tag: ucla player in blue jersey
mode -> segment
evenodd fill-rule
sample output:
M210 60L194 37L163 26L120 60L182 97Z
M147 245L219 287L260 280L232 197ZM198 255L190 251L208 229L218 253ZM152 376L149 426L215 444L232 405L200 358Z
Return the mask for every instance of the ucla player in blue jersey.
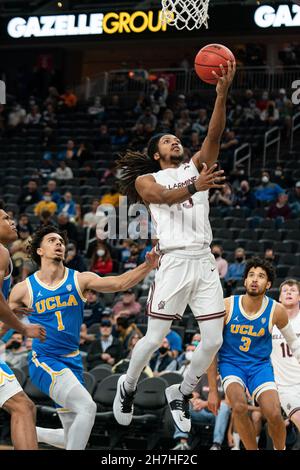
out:
M83 368L79 349L80 329L83 319L83 309L85 301L84 292L89 289L101 292L115 292L126 290L141 281L151 270L157 266L158 256L154 251L148 254L146 261L135 269L119 276L101 277L94 273L88 272L79 273L64 266L65 253L67 240L65 235L52 226L48 226L37 231L33 237L31 247L31 255L34 261L40 266L39 270L24 281L16 285L11 292L10 301L11 308L22 307L33 307L33 314L29 317L30 321L38 321L47 328L47 340L43 343L38 340L33 340L32 355L29 366L30 376L33 383L52 398L57 405L59 417L64 428L60 430L37 428L38 440L59 447L70 449L84 449L88 441L94 422L96 411L96 405L83 385Z
M33 450L37 449L37 439L35 425L35 406L23 391L13 372L4 361L0 360L0 406L11 414L11 439L15 450ZM45 329L39 325L25 325L21 323L13 311L10 310L6 301L10 290L12 269L12 264L6 244L8 245L17 239L17 231L14 223L3 209L1 204L0 209L0 319L5 323L7 327L17 331L26 336L45 339ZM29 313L28 309L20 309L15 313Z
M289 322L287 312L283 306L265 295L267 290L271 287L274 279L274 271L272 266L266 261L256 258L247 261L244 277L244 283L246 290L246 294L225 299L226 316L223 337L223 344L218 353L218 365L224 389L232 408L236 428L246 449L257 450L256 434L251 420L248 414L247 398L245 393L246 387L260 407L262 412L268 423L268 432L273 441L274 449L281 450L285 448L286 432L285 424L281 415L281 408L270 357L272 350L272 331L274 324L281 331L296 359L300 362L300 340L295 334ZM208 371L210 391L209 402L209 408L216 414L219 404L217 393L217 362L215 358Z

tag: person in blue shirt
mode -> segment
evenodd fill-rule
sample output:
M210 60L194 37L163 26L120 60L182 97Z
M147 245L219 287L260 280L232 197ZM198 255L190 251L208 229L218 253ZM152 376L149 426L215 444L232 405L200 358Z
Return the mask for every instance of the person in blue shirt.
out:
M159 256L155 252L148 254L146 262L133 270L118 276L101 277L91 272L79 272L65 267L64 262L67 243L66 234L53 226L46 226L37 231L33 236L30 249L32 259L39 266L39 270L22 282L13 287L10 297L11 308L24 307L32 308L33 312L28 318L31 323L38 320L40 324L47 328L47 340L43 343L38 340L34 340L32 346L32 353L29 359L29 370L31 381L41 390L52 398L56 405L64 429L51 429L37 428L38 441L69 450L81 450L86 447L95 418L97 408L91 396L84 386L82 358L79 351L80 335L80 329L83 322L84 306L86 299L84 293L88 290L93 290L99 292L116 292L129 289L138 283L153 269L157 266Z
M11 439L15 450L37 450L38 447L35 426L35 406L22 389L13 372L7 364L0 357L0 407L10 414L11 418ZM8 307L7 300L11 286L12 272L12 263L10 259L9 252L6 246L16 240L18 236L14 221L8 215L4 210L2 203L0 206L0 320L5 323L5 327L9 329L6 334L0 339L8 341L14 332L18 332L25 336L38 338L43 341L47 335L44 327L35 324L31 325L21 323L18 319L15 313L28 313L31 311L24 308L13 311Z
M171 329L169 333L168 333L166 337L169 343L171 353L174 358L177 358L180 353L181 353L183 348L182 345L182 339L180 335L175 331Z
M261 181L261 185L258 186L254 194L257 200L258 201L264 204L266 204L274 201L277 199L278 195L284 192L284 189L282 188L277 184L270 182L270 176L269 172L265 171L262 171Z
M61 196L59 192L57 192L57 184L55 180L51 179L47 182L47 189L51 194L52 201L56 203L58 207L61 203Z
M227 295L231 295L232 288L236 285L237 281L242 280L244 275L245 267L245 263L246 257L245 250L240 247L235 250L234 256L235 254L235 262L229 264L227 272L224 278L225 282L226 292Z
M64 195L59 206L58 207L58 212L59 214L63 213L68 215L71 220L75 218L76 214L76 205L72 197L72 193L70 191L66 191Z
M272 343L272 331L274 324L280 330L295 358L300 362L300 339L296 335L289 321L286 309L274 300L266 296L266 291L271 288L275 274L274 269L270 263L259 258L253 258L247 262L244 277L245 295L237 295L225 299L226 316L224 320L223 343L208 371L210 394L208 401L209 409L216 414L220 404L217 391L217 360L224 390L232 408L235 426L247 450L257 450L256 434L253 423L249 416L246 389L258 405L268 424L268 432L273 442L274 449L279 450L285 449L286 429L281 413L281 408L271 361Z

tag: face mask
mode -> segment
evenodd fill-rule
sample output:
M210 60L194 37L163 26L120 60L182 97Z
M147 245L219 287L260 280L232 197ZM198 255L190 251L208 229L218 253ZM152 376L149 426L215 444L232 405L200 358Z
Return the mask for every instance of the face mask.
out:
M273 258L271 257L265 257L265 260L269 262L273 262Z
M240 263L245 259L242 257L236 257L236 261L239 263Z
M261 180L263 182L261 183L267 184L269 182L269 178L267 176L263 176Z
M44 201L49 202L51 201L51 196L44 196Z
M10 346L11 349L19 349L21 347L21 343L20 343L17 341L13 341Z
M241 186L241 190L244 192L246 192L248 188L245 186Z
M280 170L276 170L275 173L276 176L281 176L282 175L282 171Z
M192 359L193 351L187 351L185 354L185 356L186 360L190 362Z
M222 255L219 253L213 253L213 254L216 259L220 257Z
M101 249L98 249L97 251L97 255L100 257L104 256L105 254L105 250Z
M164 347L160 347L159 350L160 354L165 354L168 350L168 348Z

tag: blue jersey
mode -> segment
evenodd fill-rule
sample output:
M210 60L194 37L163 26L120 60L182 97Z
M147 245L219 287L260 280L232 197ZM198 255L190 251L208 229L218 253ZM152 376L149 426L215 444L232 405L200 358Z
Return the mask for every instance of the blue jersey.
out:
M36 273L28 277L26 280L31 299L30 305L34 310L33 314L28 317L30 322L40 324L46 328L47 336L46 340L42 342L38 339L34 339L32 347L33 351L38 354L56 357L78 352L80 336L80 328L83 321L83 311L85 300L79 286L77 276L79 272L66 268L64 277L58 285L54 287L49 287L39 280Z
M11 284L11 279L13 267L11 259L9 261L10 270L9 268L9 273L8 275L4 277L4 280L2 286L2 293L5 299L7 300L9 295Z
M272 349L272 316L277 302L272 299L265 296L260 311L253 316L247 315L242 306L242 296L231 296L231 306L229 314L227 318L223 334L223 344L218 354L219 362L225 362L247 367L261 363L270 362L270 357Z

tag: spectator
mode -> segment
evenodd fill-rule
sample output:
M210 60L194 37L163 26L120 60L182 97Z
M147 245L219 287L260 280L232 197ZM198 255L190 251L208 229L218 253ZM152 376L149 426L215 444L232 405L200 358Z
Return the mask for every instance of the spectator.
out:
M221 245L215 244L214 244L211 249L212 249L212 254L214 255L216 262L220 278L220 279L224 279L227 273L228 269L228 262L222 257L223 253L223 249Z
M135 293L132 289L128 289L128 290L123 292L122 299L116 303L113 307L113 314L115 318L122 316L123 317L135 317L139 314L141 310L141 306L139 302L136 301Z
M54 202L59 206L61 202L61 196L59 192L57 192L57 184L55 180L51 179L47 182L47 189L51 194L51 198L53 202Z
M117 170L115 162L109 162L106 169L105 170L103 175L101 178L100 183L107 184L107 185L112 184L114 184L116 179L118 178L118 170Z
M154 114L158 115L160 112L166 108L166 101L168 97L168 87L165 79L161 77L161 78L158 79L157 84L155 88L150 96L152 102L153 110Z
M26 115L26 112L24 108L22 108L20 104L15 103L11 111L8 116L8 127L12 129L16 129L23 126Z
M42 120L42 122L45 127L52 128L56 126L57 122L57 119L56 114L53 106L50 102L47 106L46 110L43 111Z
M38 185L36 181L34 180L29 180L28 184L26 189L22 191L17 203L20 209L20 212L25 212L28 207L37 203L43 198L38 190Z
M71 168L67 166L65 161L61 161L59 164L59 166L53 174L52 172L52 177L57 179L60 181L67 181L73 179L73 173Z
M174 131L174 114L172 110L168 108L163 112L162 118L159 122L158 126L159 132L163 133L172 132Z
M235 263L230 263L228 269L227 273L225 277L226 284L225 286L227 290L226 296L230 296L232 287L236 285L237 281L239 281L243 279L245 269L246 261L246 256L244 248L237 248L234 253L235 259Z
M17 268L21 268L24 262L29 260L28 252L27 250L29 243L31 240L29 229L25 226L22 226L18 231L19 235L19 239L13 242L10 248L10 253L15 267Z
M91 207L91 211L86 213L83 218L83 227L89 227L93 228L96 227L97 223L100 222L103 217L106 217L104 212L100 210L99 204L99 200L97 199L93 199Z
M192 132L196 132L200 135L202 135L206 134L208 127L209 120L208 119L207 110L204 108L202 108L198 110L198 116L195 121L193 119Z
M75 147L75 142L72 140L70 139L67 141L66 148L59 152L57 156L58 160L65 160L69 161L76 158L77 151Z
M124 358L116 364L113 366L112 371L114 373L125 373L128 369L130 360L132 353L133 350L137 342L142 338L142 334L138 332L133 332L130 337L128 343L128 347L125 353L124 354ZM150 367L147 365L143 370L142 372L146 374L149 377L153 377L153 373Z
M190 402L190 410L192 426L198 424L203 425L207 425L209 424L214 426L213 441L210 450L221 450L221 446L224 440L225 435L230 416L230 408L226 402L224 392L222 388L220 378L218 381L218 391L222 398L221 405L216 416L208 409L208 399L209 391L207 375L205 373L200 379L193 393L193 397ZM188 434L180 431L177 428L173 437L180 440L177 445L172 449L177 450L189 450L190 448L188 441Z
M221 213L226 214L227 213L229 208L230 208L234 205L235 201L235 196L233 191L231 187L228 183L225 183L223 188L220 190L215 190L215 191L210 198L210 204L216 206L220 207Z
M185 109L180 112L180 118L176 120L175 125L175 135L180 139L182 138L184 134L188 134L190 132L192 123L188 109Z
M17 230L19 231L23 229L24 230L28 231L31 236L33 229L28 216L27 214L20 214L19 219L17 225Z
M192 342L191 344L187 344L185 348L185 351L177 358L178 372L180 375L184 376L187 371L189 366L192 359L193 352L194 352L197 346L196 342Z
M82 255L77 251L77 247L75 243L71 242L67 245L67 249L65 263L66 267L81 272L83 272L87 270L86 264Z
M96 96L94 99L94 104L88 108L88 113L89 115L92 119L96 119L100 121L104 118L105 114L105 108L101 102L101 98L100 96Z
M96 135L95 140L95 146L97 150L101 150L110 147L111 143L111 136L108 130L108 126L105 124L101 124L100 128L99 129L99 133Z
M60 98L59 94L56 88L52 86L48 88L48 95L45 101L45 102L46 107L49 103L50 104L56 109L58 102Z
M35 106L32 106L30 113L25 117L24 124L28 126L38 126L40 123L41 119L41 115L39 111L39 107L37 105L33 105Z
M22 368L27 365L27 361L28 351L23 344L24 337L20 333L14 332L11 337L6 343L6 350L5 359L8 364L12 367Z
M278 195L276 203L273 203L269 208L267 212L267 217L273 219L277 219L277 220L279 224L284 221L290 218L291 218L292 212L290 207L288 204L288 195L283 192Z
M120 99L118 95L113 95L111 98L111 102L106 106L106 110L107 110L106 116L108 120L112 120L116 119L117 120L122 119L122 109L120 105Z
M88 370L92 369L98 365L105 364L113 365L121 359L123 353L123 349L120 341L112 336L112 324L109 320L103 319L100 324L99 330L100 334L96 340L92 342L89 348L87 358L87 362Z
M186 110L188 108L187 106L186 99L185 95L181 94L177 97L177 98L173 106L173 108L174 114L176 119L178 119L182 110Z
M228 159L231 167L232 165L231 161L233 160L233 158L234 152L238 146L239 145L239 141L234 131L232 130L226 129L226 130L223 136L223 140L220 146L221 154L222 158L222 162L226 163Z
M99 240L98 241L91 259L91 271L92 271L100 275L108 274L113 271L113 262L111 256L110 251L107 245Z
M180 353L181 353L183 348L182 345L182 337L175 331L171 329L169 333L166 336L167 339L169 343L169 345L170 353L169 351L170 356L176 359Z
M236 208L246 208L250 210L254 209L256 206L256 198L253 192L254 191L251 191L249 182L246 180L242 180L239 188L236 192L235 197L235 201L234 203Z
M55 226L56 224L53 218L53 215L47 210L43 210L40 215L40 221L39 219L40 227L38 228L49 225L53 225Z
M81 356L86 356L90 347L91 343L96 339L94 334L90 334L88 333L87 324L83 323L80 328L80 337L79 348Z
M77 96L75 94L72 89L68 87L63 95L60 96L62 102L59 103L62 103L65 107L66 109L70 109L75 108L78 100Z
M272 181L276 184L277 184L284 189L289 188L293 185L293 181L291 177L287 174L284 174L284 171L282 165L276 165L276 167L274 171L274 176L272 177Z
M284 190L278 185L272 182L270 182L270 176L269 172L263 170L262 172L261 181L261 185L258 186L255 192L255 196L257 200L258 201L264 204L267 204L272 202L277 199L277 198L279 194L284 192Z
M125 352L128 348L129 342L133 334L138 334L142 336L141 332L137 327L135 323L131 321L128 317L120 317L116 318L116 331L118 335L118 338L122 345Z
M120 202L119 197L120 199L121 195L118 191L117 187L116 186L112 186L109 191L109 192L104 194L101 199L100 202L101 205L111 205L115 207L118 207Z
M175 359L174 359L169 355L170 347L169 340L165 337L162 342L160 347L158 350L153 356L150 361L150 366L153 372L154 377L160 376L164 372L170 371L175 371L177 367L177 363Z
M289 205L292 211L292 215L297 218L300 214L300 180L296 182L295 186L289 195Z
M95 323L100 323L102 319L102 316L105 306L101 299L99 298L99 294L95 291L90 289L85 292L85 296L87 301L84 307L84 322L88 328Z
M136 122L136 123L132 130L136 130L138 125L143 124L141 125L146 126L148 123L153 133L155 131L157 124L157 117L153 114L150 106L147 106L144 111L142 115L140 116Z
M129 250L130 248L130 255L126 261L123 261L123 270L126 271L136 268L138 265L140 252L138 243L134 242L131 242L130 245ZM130 232L129 235L131 235Z
M73 223L76 215L76 205L72 198L72 192L68 191L64 193L63 199L58 207L58 211L61 215L61 213L65 213L69 215L71 223L72 221Z
M128 143L128 136L124 127L123 126L119 126L117 130L115 135L112 136L111 141L112 145L119 146L117 147L125 148Z
M265 251L264 255L264 259L274 265L275 268L275 254L273 248L267 248Z
M268 105L269 99L269 95L268 91L264 91L262 94L261 98L257 101L257 106L260 111L262 111L266 109Z
M75 224L70 221L69 218L68 214L64 213L63 214L59 214L57 219L58 225L59 230L63 231L64 229L67 233L68 239L71 240L76 243L78 242L78 232Z
M276 106L275 102L270 100L267 105L266 109L261 112L260 119L271 126L271 125L275 125L279 120L279 111L276 107Z
M92 160L94 156L92 150L91 144L86 142L81 142L79 146L79 148L76 153L76 156L79 162L79 166L82 167L85 165L88 160ZM94 174L91 176L95 176L95 171Z
M34 211L35 215L40 216L43 211L47 211L52 215L56 214L57 209L57 205L56 203L52 201L51 193L47 190L43 192L43 199L39 202L37 204L34 209Z

